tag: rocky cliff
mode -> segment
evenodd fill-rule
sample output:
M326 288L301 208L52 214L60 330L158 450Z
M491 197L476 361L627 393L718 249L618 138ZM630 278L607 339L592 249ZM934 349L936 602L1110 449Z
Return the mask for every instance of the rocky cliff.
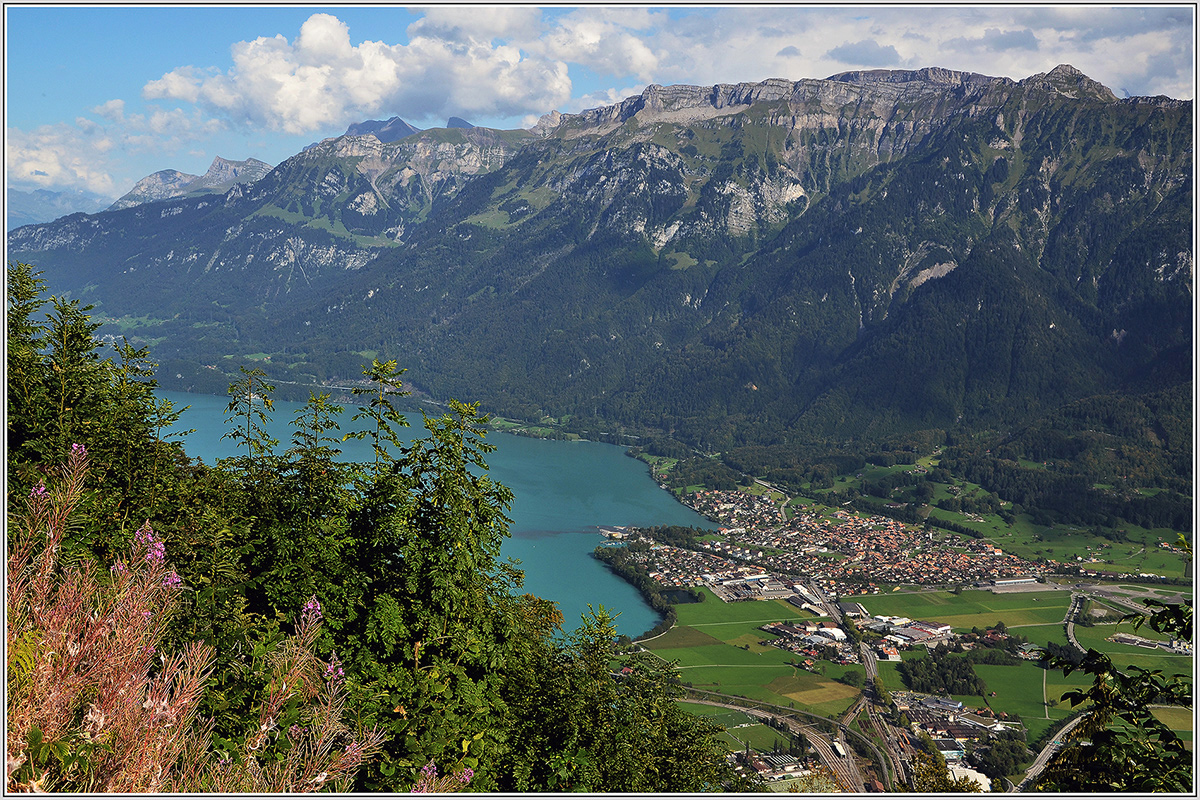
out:
M271 169L270 165L253 158L242 161L232 161L217 156L203 176L192 175L174 170L159 171L138 181L134 188L112 204L107 210L121 210L145 203L160 201L193 193L216 192L224 191L236 184L251 183L265 176Z

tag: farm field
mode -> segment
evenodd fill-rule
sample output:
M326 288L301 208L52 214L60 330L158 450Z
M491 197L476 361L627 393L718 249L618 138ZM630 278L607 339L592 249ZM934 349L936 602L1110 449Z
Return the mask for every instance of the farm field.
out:
M1158 707L1151 710L1154 716L1167 725L1183 739L1189 743L1194 741L1194 710L1189 708L1169 707Z
M873 615L906 616L910 618L940 622L951 625L956 631L969 631L972 627L987 628L1002 620L1007 626L1037 625L1061 622L1070 604L1070 592L1059 590L994 594L986 590L965 590L959 596L947 591L904 593L896 593L855 598Z
M827 675L815 674L790 665L796 656L779 648L757 644L769 636L758 627L769 622L813 617L786 603L778 601L724 603L706 590L708 596L705 602L676 606L679 623L667 634L642 642L646 648L664 660L678 662L682 681L696 687L748 697L785 706L791 705L822 714L837 714L849 706L858 695L858 690L834 681L848 669L863 669L855 664L846 666L820 662Z
M668 633L642 644L664 660L677 662L683 682L692 686L802 709L825 716L839 716L857 700L858 690L835 680L849 670L862 670L861 665L841 665L818 661L815 673L793 665L795 655L758 642L769 638L758 626L775 621L814 617L782 601L724 603L709 593L706 602L677 606L678 624ZM901 592L855 597L869 612L946 623L959 632L992 627L1000 620L1016 634L1039 646L1049 641L1067 644L1062 620L1070 604L1071 593L1064 589L1040 588L1035 591L996 594L985 590ZM1020 716L1032 742L1056 722L1070 715L1074 709L1060 698L1065 692L1090 686L1091 678L1077 671L1065 677L1060 670L1044 670L1033 661L1014 666L976 665L975 670L987 686L986 696L955 697L969 707L989 706L994 712ZM1133 632L1131 625L1098 624L1089 628L1075 626L1076 635L1083 647L1093 647L1113 656L1119 668L1131 664L1168 673L1191 672L1192 658L1105 641L1115 632ZM893 662L880 661L877 666L884 686L893 692L906 688ZM1185 739L1191 741L1191 717L1173 709L1163 711ZM928 657L924 647L902 652L903 660ZM758 735L750 726L733 732L743 742ZM765 726L762 735L771 737L761 746L770 750L777 734ZM729 726L747 722L740 717L719 723Z
M720 738L731 751L744 749L746 743L758 750L771 750L777 741L785 744L783 735L744 712L680 700L679 706L693 715L703 717L727 729Z

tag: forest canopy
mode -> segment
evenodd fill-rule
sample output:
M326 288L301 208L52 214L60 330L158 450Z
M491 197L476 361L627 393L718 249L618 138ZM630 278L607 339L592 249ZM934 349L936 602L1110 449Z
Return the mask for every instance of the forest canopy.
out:
M736 786L714 725L685 713L673 700L683 692L675 671L633 655L616 671L612 614L600 607L569 635L554 604L521 592L522 574L498 558L513 494L487 475L484 422L476 406L452 401L446 414L424 419L430 435L396 449L394 398L404 391L395 362L372 363L355 420L359 434L379 445L373 464L342 462L333 423L341 409L315 393L295 420L291 446L281 450L259 424L270 408L270 382L250 369L230 389L229 424L240 454L210 467L192 460L165 431L179 411L155 396L155 366L148 351L122 341L106 348L93 337L98 327L78 301L44 297L45 287L34 267L8 264L8 493L10 575L57 599L90 656L106 611L140 598L138 636L108 662L130 664L136 690L149 699L182 658L202 680L184 694L163 694L164 709L188 708L179 725L194 734L155 752L113 748L123 740L102 720L118 686L86 669L86 657L54 681L63 693L52 712L34 709L32 687L47 684L54 629L27 592L10 596L8 642L19 680L10 684L8 753L10 789L61 791L160 790L294 791L331 782L358 791L461 788L486 791L706 791ZM304 784L317 761L300 757L310 745L331 756L321 780ZM132 595L124 577L132 564L154 567ZM146 604L154 586L171 601Z

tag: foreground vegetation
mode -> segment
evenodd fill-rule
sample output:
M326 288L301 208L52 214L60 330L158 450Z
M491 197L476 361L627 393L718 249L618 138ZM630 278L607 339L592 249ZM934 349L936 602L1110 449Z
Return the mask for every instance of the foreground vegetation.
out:
M520 592L522 575L498 559L511 493L487 477L481 417L474 406L454 402L440 418L425 418L430 437L396 448L400 418L390 401L403 393L394 361L365 369L355 435L371 441L376 460L366 465L343 463L331 431L341 408L316 395L295 419L292 440L284 451L262 428L273 390L260 371L248 369L230 390L229 433L241 455L206 468L161 434L178 412L154 397L154 366L147 351L120 341L105 358L86 308L60 298L44 299L40 277L27 264L8 265L8 438L9 600L8 789L54 791L297 791L331 787L375 791L470 789L488 791L703 791L740 786L726 766L718 728L675 707L682 690L673 669L644 654L623 660L630 670L613 672L613 618L601 608L568 636L552 603ZM117 715L130 699L147 713Z

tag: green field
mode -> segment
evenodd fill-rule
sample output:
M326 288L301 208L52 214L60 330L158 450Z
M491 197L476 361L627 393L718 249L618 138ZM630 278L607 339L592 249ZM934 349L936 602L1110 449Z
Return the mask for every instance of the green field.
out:
M728 729L720 735L721 741L728 747L731 752L745 749L746 745L759 752L771 752L778 743L785 751L789 743L787 735L762 723L743 727Z
M969 631L972 627L987 628L1002 620L1007 626L1039 625L1061 622L1070 604L1070 593L1060 590L996 594L983 590L967 590L958 595L945 591L908 593L896 593L855 598L873 615L905 616L915 619L940 622L951 625L956 631Z
M815 674L790 665L797 656L778 648L760 645L758 641L771 638L760 626L769 622L813 618L783 601L724 603L706 589L707 599L702 603L676 606L679 623L665 635L643 642L646 648L661 658L678 663L682 680L693 686L752 698L787 706L791 705L824 714L838 714L855 701L859 691L833 680L852 667L821 662L826 675Z
M777 742L787 744L785 735L757 721L757 719L743 712L695 703L679 701L680 707L692 714L705 718L727 729L721 736L721 740L732 751L743 749L747 743L756 750L771 750Z
M769 636L758 627L769 622L813 617L782 601L723 603L709 592L706 602L676 606L679 622L668 634L642 643L656 655L679 664L681 679L688 685L798 708L826 716L838 716L857 700L858 691L835 680L848 669L862 670L862 666L817 662L818 674L793 665L794 654L757 643ZM1002 620L1013 633L1041 646L1048 641L1067 644L1062 621L1071 600L1068 590L1044 590L995 594L984 590L903 592L855 598L872 614L886 614L947 623L959 631L990 627ZM957 697L970 707L989 706L993 711L1020 716L1033 742L1050 726L1074 711L1069 703L1060 700L1063 692L1090 687L1091 678L1078 672L1065 677L1060 670L1044 670L1033 661L1014 666L977 665L975 669L987 686L987 696ZM1074 628L1081 644L1111 654L1120 669L1130 664L1171 674L1191 671L1192 658L1105 641L1114 631L1133 632L1130 624ZM883 684L892 691L905 688L893 661L877 663ZM928 657L924 648L901 652L904 660ZM1174 727L1180 711L1166 710ZM1180 732L1190 741L1190 727ZM1144 627L1140 633L1148 637L1151 632Z
M783 600L725 603L708 589L704 588L706 599L701 603L692 603L676 606L679 623L705 629L725 623L738 623L755 622L759 625L774 621L783 621L797 619L812 619L814 615L804 612Z
M1144 669L1161 670L1167 674L1190 674L1192 667L1192 657L1184 654L1174 654L1162 649L1151 649L1111 642L1106 639L1116 633L1134 633L1131 624L1098 624L1093 627L1087 628L1078 625L1074 628L1076 637L1081 645L1086 648L1094 648L1108 654L1118 668L1134 665ZM1146 626L1134 634L1146 638L1153 638L1158 636Z
M1190 734L1185 737L1188 741L1192 741L1195 720L1193 708L1167 707L1155 707L1151 710L1155 717L1168 726L1174 731L1181 734Z
M1026 638L1030 642L1044 647L1047 642L1054 642L1060 645L1067 645L1067 640L1064 625L1060 623L1050 623L1039 625L1026 625L1013 628L1010 633Z
M704 717L717 724L727 727L754 722L755 718L744 712L704 704L685 701L678 701L679 706L693 715Z

